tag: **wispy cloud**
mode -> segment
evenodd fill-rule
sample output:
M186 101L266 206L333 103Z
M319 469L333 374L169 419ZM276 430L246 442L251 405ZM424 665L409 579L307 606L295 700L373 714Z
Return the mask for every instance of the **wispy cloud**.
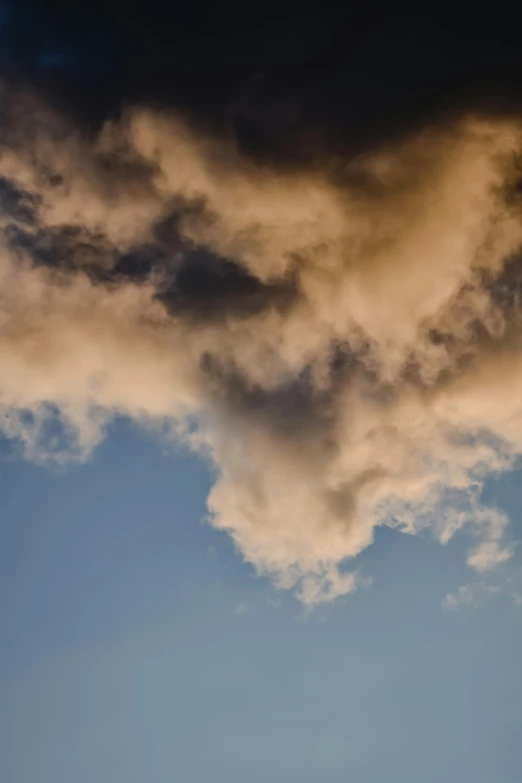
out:
M456 591L447 595L442 603L444 608L454 610L462 608L476 608L482 605L489 599L500 592L500 588L497 586L489 585L482 582L474 582L458 587Z
M513 551L513 546L502 546L496 541L483 541L471 551L467 559L467 564L479 572L489 571L506 562L512 557Z

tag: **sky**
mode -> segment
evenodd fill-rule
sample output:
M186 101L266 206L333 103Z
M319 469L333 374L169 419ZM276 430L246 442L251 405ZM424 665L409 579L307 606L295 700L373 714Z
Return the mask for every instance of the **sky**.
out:
M383 530L363 556L363 568L373 576L373 584L335 605L306 616L294 599L257 578L235 553L226 535L200 523L209 479L199 462L183 454L167 454L125 422L118 422L92 462L60 474L16 460L2 464L2 700L5 779L10 781L53 780L189 781L343 780L440 781L450 774L461 781L518 781L521 684L519 672L522 637L519 608L505 595L480 596L475 605L450 610L441 606L445 595L468 583L461 542L443 548L437 542Z
M214 9L133 5L24 2L0 7L0 667L2 779L8 783L253 781L516 783L520 780L522 609L521 511L522 448L520 279L522 138L520 61L510 24L478 18L466 25L431 14L397 17L304 5L292 15L268 4L254 19Z

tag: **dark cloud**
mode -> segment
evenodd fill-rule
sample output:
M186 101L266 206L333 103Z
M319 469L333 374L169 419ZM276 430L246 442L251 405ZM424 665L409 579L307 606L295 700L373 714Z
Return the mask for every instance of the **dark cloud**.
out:
M35 220L35 213L34 209L36 199L34 195L25 192L19 189L11 182L5 178L0 178L0 213L4 219L6 218L10 219L18 224L27 225L33 224Z
M302 4L292 10L283 4L267 3L250 10L205 4L126 3L105 2L75 3L20 0L4 24L3 34L11 43L3 58L3 71L35 84L63 108L95 123L128 102L144 102L185 111L218 133L235 135L246 153L290 165L320 154L345 153L348 147L364 148L464 108L493 111L511 110L519 105L522 85L522 61L516 32L508 20L474 10L471 15L445 14L432 3L408 14L352 4L339 11L328 4ZM52 69L44 62L55 52Z
M373 16L366 12L301 11L297 16L269 7L231 16L218 7L201 16L198 8L162 10L152 2L120 11L117 6L21 3L8 18L11 48L2 50L4 124L0 141L0 432L20 442L30 458L86 457L102 438L107 421L117 414L174 431L212 459L217 477L208 502L213 524L229 531L246 560L312 605L352 591L358 580L342 564L370 544L377 525L391 525L412 533L427 526L442 542L467 525L478 539L467 561L480 572L505 561L511 554L504 515L480 502L483 476L508 468L522 451L520 308L521 270L519 56L500 29L483 38L481 19L460 28L436 18Z

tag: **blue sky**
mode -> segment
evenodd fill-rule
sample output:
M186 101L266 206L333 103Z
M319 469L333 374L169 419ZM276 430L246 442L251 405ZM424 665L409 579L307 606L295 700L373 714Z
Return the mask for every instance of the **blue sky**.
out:
M465 783L519 783L520 773L522 610L507 594L487 596L482 603L450 611L440 606L446 594L471 581L459 539L444 547L423 536L407 536L385 529L360 557L361 566L374 582L346 599L306 616L297 601L255 576L235 552L227 536L202 523L209 481L205 466L184 452L170 453L121 419L88 464L57 472L11 458L2 460L0 478L2 542L1 557L2 698L4 779L9 783L47 783L105 781L127 783L282 781L432 783L449 779ZM496 492L515 502L520 475L514 473Z

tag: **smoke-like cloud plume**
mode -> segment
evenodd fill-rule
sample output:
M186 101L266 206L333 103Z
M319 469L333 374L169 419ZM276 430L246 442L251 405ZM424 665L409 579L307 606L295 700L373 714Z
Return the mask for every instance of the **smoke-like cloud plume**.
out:
M122 414L144 424L166 426L213 462L216 479L208 500L210 523L229 532L245 560L311 606L353 591L361 579L348 563L372 542L376 527L385 524L411 534L427 527L444 544L461 528L471 535L468 566L484 573L511 557L506 516L481 502L481 487L487 475L509 469L522 450L522 373L519 253L522 241L519 182L522 126L517 120L469 116L428 127L367 153L321 158L298 171L251 162L230 140L211 137L179 117L142 107L129 109L94 136L74 127L33 98L3 90L4 123L0 148L0 429L33 459L84 459L102 439L109 419Z

